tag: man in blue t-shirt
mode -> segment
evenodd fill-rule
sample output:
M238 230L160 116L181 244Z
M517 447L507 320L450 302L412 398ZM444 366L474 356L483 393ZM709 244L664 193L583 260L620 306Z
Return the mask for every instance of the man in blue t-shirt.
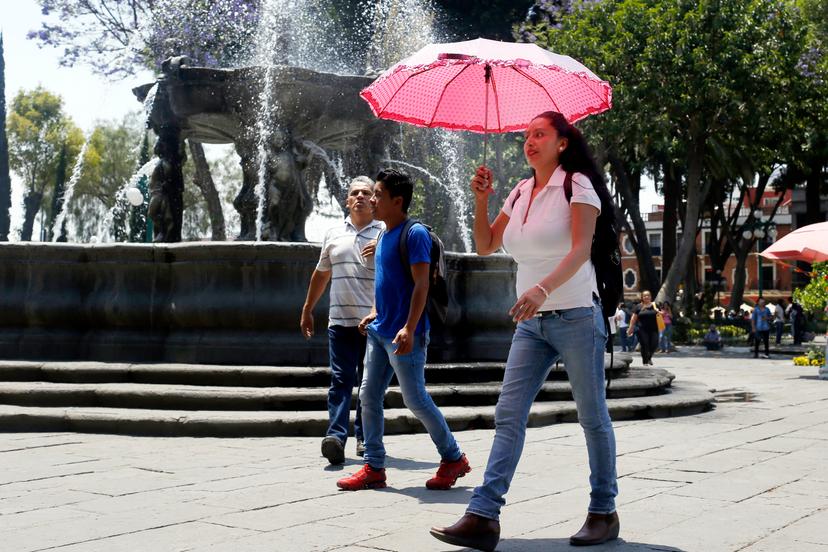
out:
M407 213L413 193L413 184L407 175L392 169L384 169L378 175L371 201L375 219L385 223L386 229L379 239L375 255L375 294L373 311L360 322L359 329L367 334L367 348L360 394L365 451L365 464L360 471L337 482L339 488L351 491L386 487L385 462L386 453L383 444L384 413L383 408L384 397L392 376L396 374L405 404L425 426L441 457L441 462L436 475L425 483L428 489L449 489L461 477L470 471L469 463L459 448L442 414L425 388L424 370L429 336L429 323L425 308L427 302L432 241L427 229L422 224L414 224L407 236L400 236L408 218ZM409 266L404 266L400 254L400 239L407 239Z
M770 310L765 305L765 299L759 298L756 306L751 313L751 324L754 335L754 342L755 346L754 353L754 358L758 358L759 354L759 346L760 338L764 343L764 358L769 358L769 341L770 325L772 317Z

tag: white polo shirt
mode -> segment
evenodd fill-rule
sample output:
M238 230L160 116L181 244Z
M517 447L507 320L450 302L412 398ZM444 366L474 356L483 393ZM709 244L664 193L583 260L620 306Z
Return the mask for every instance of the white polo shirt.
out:
M510 217L503 236L503 245L517 263L516 291L518 297L549 275L572 248L571 210L566 198L563 186L566 172L558 165L546 186L542 188L529 206L534 182L532 178L521 181L512 191L505 202L502 212ZM598 294L593 263L588 259L571 278L559 287L550 291L549 297L539 311L593 306L593 293ZM573 173L571 203L581 203L594 206L600 211L601 202L588 177L580 173Z
M384 228L384 222L373 221L358 231L348 216L341 226L334 227L326 233L322 246L319 260L316 269L321 272L332 271L330 297L329 326L337 325L355 327L371 311L374 299L374 269L373 258L367 261L361 257L361 251L371 240L375 240Z

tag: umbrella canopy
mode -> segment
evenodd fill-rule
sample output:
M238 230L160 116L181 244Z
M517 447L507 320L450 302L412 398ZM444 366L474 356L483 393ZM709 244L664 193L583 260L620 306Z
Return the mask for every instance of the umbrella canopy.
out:
M611 86L574 59L547 51L533 44L500 42L486 39L476 39L470 41L429 45L388 69L359 94L369 103L376 117L422 126L481 132L505 132L525 130L533 118L540 113L550 110L560 112L572 123L589 115L602 112L611 107Z
M823 222L802 227L786 235L761 252L761 256L774 260L798 260L810 263L828 261L828 222Z

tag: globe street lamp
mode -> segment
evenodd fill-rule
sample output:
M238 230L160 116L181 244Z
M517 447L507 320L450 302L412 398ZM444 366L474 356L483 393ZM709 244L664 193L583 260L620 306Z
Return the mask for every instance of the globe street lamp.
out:
M758 209L753 212L754 220L745 223L742 237L746 240L755 239L756 243L758 283L758 297L762 298L763 289L762 274L762 258L760 254L761 245L761 241L766 235L773 239L777 236L776 224L772 221L763 219L763 212Z
M126 191L126 197L129 203L135 208L141 207L144 203L146 199L146 186L145 179L142 179L138 184L138 186L130 188ZM145 242L152 242L152 231L153 233L152 221L147 212L144 214L146 225L146 233Z

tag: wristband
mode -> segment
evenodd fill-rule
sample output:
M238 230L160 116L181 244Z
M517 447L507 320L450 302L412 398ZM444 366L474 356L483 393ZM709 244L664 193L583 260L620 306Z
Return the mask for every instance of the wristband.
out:
M545 295L546 299L548 299L550 294L550 292L545 289L540 283L538 283L534 285L537 288Z

